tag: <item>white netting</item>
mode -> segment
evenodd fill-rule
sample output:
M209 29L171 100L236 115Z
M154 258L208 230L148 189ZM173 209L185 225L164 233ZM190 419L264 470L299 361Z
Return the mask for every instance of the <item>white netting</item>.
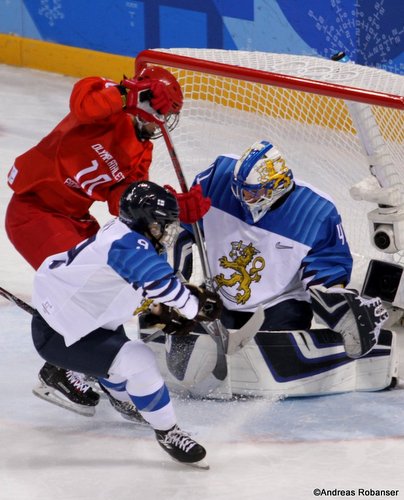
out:
M369 258L388 258L370 245L367 213L376 207L373 203L353 201L349 194L349 188L369 175L369 162L345 102L341 99L244 80L241 71L239 78L208 74L201 61L200 71L175 68L165 62L165 66L178 78L184 92L185 102L180 121L172 136L186 179L190 183L196 173L208 167L217 155L224 153L240 154L255 141L265 139L271 141L283 152L295 176L311 183L332 196L342 216L344 225L355 259L354 285L362 280ZM164 52L260 70L401 96L404 95L404 77L373 68L341 63L313 57L250 52L196 49L171 49ZM394 181L404 183L404 138L403 115L400 110L372 104L370 116L372 122L364 128L375 129L388 154ZM151 180L178 185L163 139L155 142L155 157Z

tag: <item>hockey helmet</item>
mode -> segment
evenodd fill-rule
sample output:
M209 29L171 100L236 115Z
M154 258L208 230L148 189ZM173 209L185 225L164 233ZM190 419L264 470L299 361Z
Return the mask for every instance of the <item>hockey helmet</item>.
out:
M157 66L152 65L148 66L144 66L134 77L138 80L151 79L158 80L165 85L171 102L171 107L165 115L165 121L167 128L171 131L177 126L179 119L179 114L183 106L183 102L184 100L182 91L180 86L174 75L164 68ZM154 139L162 135L158 131L150 137Z
M280 152L270 143L264 140L254 144L246 150L237 162L234 169L231 188L234 195L241 203L243 207L252 217L254 223L259 221L276 201L292 189L293 185L293 176L292 172L286 165L285 160Z
M157 250L161 251L171 246L175 240L179 229L179 209L177 201L174 195L164 188L150 181L140 181L132 184L125 190L120 200L119 219L130 228L144 235L150 239Z

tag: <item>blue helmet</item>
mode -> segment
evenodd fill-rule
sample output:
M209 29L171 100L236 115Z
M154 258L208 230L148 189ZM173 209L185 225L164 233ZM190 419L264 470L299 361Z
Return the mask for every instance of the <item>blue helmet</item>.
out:
M291 170L286 166L285 161L282 155L272 144L267 141L262 141L254 144L247 150L243 154L236 164L234 170L231 188L234 195L241 203L243 207L252 217L254 223L259 221L274 203L292 189L293 185L293 175Z

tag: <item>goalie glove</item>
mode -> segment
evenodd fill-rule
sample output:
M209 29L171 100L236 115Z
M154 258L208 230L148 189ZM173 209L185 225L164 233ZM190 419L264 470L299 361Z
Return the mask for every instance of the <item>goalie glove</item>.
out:
M328 289L323 286L312 286L310 290L313 311L329 328L341 334L347 356L355 359L366 355L376 344L382 327L388 318L388 314L379 298L365 299L358 294L355 290L333 287Z
M223 307L222 301L218 293L210 291L205 288L200 287L188 283L184 285L190 290L190 292L198 298L199 304L199 311L194 319L199 322L212 322L220 318Z

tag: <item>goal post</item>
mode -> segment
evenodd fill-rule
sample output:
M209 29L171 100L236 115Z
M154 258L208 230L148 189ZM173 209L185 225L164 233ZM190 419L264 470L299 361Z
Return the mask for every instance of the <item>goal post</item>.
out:
M139 53L136 59L136 71L149 64L158 64L173 68L202 73L219 76L268 85L276 86L293 90L306 91L310 93L345 99L349 99L370 104L377 104L402 110L404 109L404 96L380 92L369 89L363 89L326 81L315 80L315 70L312 78L300 77L285 73L278 73L262 69L260 63L253 67L248 67L237 64L237 59L230 56L232 51L222 51L213 49L171 49L167 52L156 50L145 50ZM274 56L289 57L285 55L261 53L263 57ZM240 61L242 61L242 51L233 51L236 56L241 54ZM260 57L258 52L250 52L254 58ZM324 59L311 57L311 62L317 59L324 64ZM305 59L305 56L292 56L293 59ZM181 55L181 51L191 55Z
M209 49L144 50L136 57L136 68L151 64L163 65L177 77L184 94L184 105L179 124L173 132L172 137L188 183L192 182L195 174L209 166L219 154L228 153L239 155L254 142L268 139L283 152L287 162L296 177L312 184L332 197L341 214L355 262L353 283L359 288L370 259L401 261L401 251L387 254L378 250L372 245L369 233L373 223L368 214L381 206L387 205L399 212L404 201L404 77L374 68L309 56ZM156 182L176 185L175 176L162 140L156 142L151 176Z

